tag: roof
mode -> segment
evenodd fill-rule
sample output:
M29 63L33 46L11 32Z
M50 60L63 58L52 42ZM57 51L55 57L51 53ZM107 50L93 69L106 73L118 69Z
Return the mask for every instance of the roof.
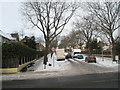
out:
M15 39L11 37L11 35L3 33L0 29L0 36L1 36L10 40L14 40Z

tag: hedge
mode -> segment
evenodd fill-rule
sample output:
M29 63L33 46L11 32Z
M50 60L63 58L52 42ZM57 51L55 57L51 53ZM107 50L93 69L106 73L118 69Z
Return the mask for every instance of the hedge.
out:
M43 52L44 51L38 52L34 49L30 48L24 44L20 42L10 42L8 43L3 43L2 46L2 68L4 68L17 67L21 64L23 64L32 60L36 58L42 57L44 55L42 54Z
M120 42L117 42L115 46L116 52L116 54L120 56Z
M102 51L98 50L93 50L95 51L91 51L91 54L102 54ZM103 54L108 55L112 54L111 53L111 51L106 51L108 50L105 51L104 49ZM85 51L81 51L81 54L89 54L89 51L87 50Z

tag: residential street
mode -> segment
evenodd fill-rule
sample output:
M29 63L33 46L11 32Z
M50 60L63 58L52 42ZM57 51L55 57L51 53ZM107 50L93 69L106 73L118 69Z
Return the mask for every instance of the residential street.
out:
M26 80L22 80L8 81L3 82L3 89L6 88L118 88L118 73L107 73L105 74L97 74L83 75L79 75L67 77L56 77L41 79Z
M119 89L119 84L120 78L119 80L120 69L119 71L120 63L120 0L116 0L111 1L107 0L88 1L74 0L68 1L70 0L44 0L46 1L38 0L21 0L5 0L0 0L0 12L1 18L0 23L1 21L0 28L0 62L0 89L27 88L73 88L115 88Z
M53 87L61 87L59 88L66 87L87 88L88 86L88 88L92 87L92 88L96 87L101 88L107 87L108 88L113 87L117 88L118 86L118 65L115 63L111 63L114 65L112 66L107 66L100 64L98 64L102 62L102 61L100 62L100 61L96 63L87 63L83 60L85 59L70 59L67 61L57 61L56 64L57 65L62 67L58 67L56 66L56 69L51 67L50 69L49 66L48 66L46 70L42 70L42 63L41 61L37 61L35 64L34 71L32 71L21 73L7 75L3 75L3 88L41 88L46 87L44 88ZM8 80L10 81L7 81Z

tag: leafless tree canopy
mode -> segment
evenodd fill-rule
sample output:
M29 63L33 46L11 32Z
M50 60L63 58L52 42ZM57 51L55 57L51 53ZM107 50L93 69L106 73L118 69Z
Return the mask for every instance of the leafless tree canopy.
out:
M41 2L28 2L24 3L23 10L23 12L27 19L31 22L34 27L38 27L36 28L38 29L43 33L45 42L45 48L46 46L45 50L46 50L45 52L44 63L46 66L47 59L47 55L49 51L51 44L51 43L63 30L65 26L69 21L74 14L74 13L78 7L75 3L58 2L54 2L47 0L49 1Z
M114 31L118 29L119 27L120 29L120 23L119 25L120 20L120 16L119 18L120 12L120 2L100 2L102 3L96 2L92 2L94 3L88 3L88 8L91 13L95 15L95 17L93 17L97 20L95 21L101 28L101 30L103 33L108 39L110 43L111 45L112 43L112 50L113 60L115 60L115 41L116 41L114 37L113 36Z
M95 15L97 20L96 19L96 23L102 28L102 31L109 35L112 40L113 33L116 29L120 28L120 25L118 23L120 20L119 13L120 15L120 3L118 2L105 2L103 3L88 3L89 9L91 13Z
M74 13L77 8L76 4L63 2L28 2L24 3L24 14L27 18L33 25L34 26L38 28L44 35L44 37L45 41L50 43L50 42L55 39L54 38L62 32L65 26L69 21L71 17L72 17Z
M59 45L59 48L65 48L70 47L68 48L72 47L70 48L75 48L75 44L76 45L82 46L80 45L83 44L83 38L81 32L80 32L77 30L73 30L66 36L64 36Z
M94 21L94 15L91 14L91 15L86 16L82 18L82 21L76 20L74 23L75 27L81 34L85 42L89 43L91 40L94 35L95 37L95 33L97 29L96 23Z

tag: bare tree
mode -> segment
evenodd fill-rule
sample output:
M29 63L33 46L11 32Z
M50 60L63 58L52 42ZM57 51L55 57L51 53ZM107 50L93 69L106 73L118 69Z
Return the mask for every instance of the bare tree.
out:
M56 37L62 32L65 26L69 21L74 14L74 13L78 7L77 5L73 3L59 2L45 1L47 2L43 1L45 2L28 2L24 3L23 12L26 17L32 24L32 25L38 29L43 33L45 41L46 52L44 56L44 63L46 67L47 61L47 56L50 46L51 43L55 38Z
M57 48L58 47L58 43L60 38L59 34L51 43L50 47L52 48L53 47Z
M70 47L75 48L77 46L75 45L80 46L76 48L80 48L83 40L83 38L80 32L81 31L76 30L72 30L69 35L70 38L68 39L70 39L69 42L70 45L68 46L72 46Z
M91 54L90 51L89 46L90 48L90 44L92 37L96 34L94 34L97 28L96 23L94 21L94 17L91 13L91 15L85 16L83 17L82 22L78 20L75 22L74 21L75 28L79 30L79 31L83 37L83 38L87 45L88 51L89 49L89 54Z
M42 35L41 37L36 37L36 42L43 45L44 43L44 41L42 37L41 39Z
M61 38L59 45L57 46L60 48L66 48L68 46L69 38L66 36L62 36L62 40Z
M64 37L61 41L59 45L59 47L63 48L72 47L70 48L75 48L76 44L77 45L81 47L82 42L83 44L83 39L81 33L80 34L78 30L73 30L66 36L64 36Z
M110 44L112 44L112 52L113 62L115 59L115 42L116 40L113 36L114 31L118 29L119 27L120 29L120 25L118 23L120 20L119 13L120 15L120 2L105 2L101 3L95 2L97 3L93 2L95 3L88 3L89 8L90 12L96 16L95 19L96 17L96 23L101 27L104 34L108 37Z

